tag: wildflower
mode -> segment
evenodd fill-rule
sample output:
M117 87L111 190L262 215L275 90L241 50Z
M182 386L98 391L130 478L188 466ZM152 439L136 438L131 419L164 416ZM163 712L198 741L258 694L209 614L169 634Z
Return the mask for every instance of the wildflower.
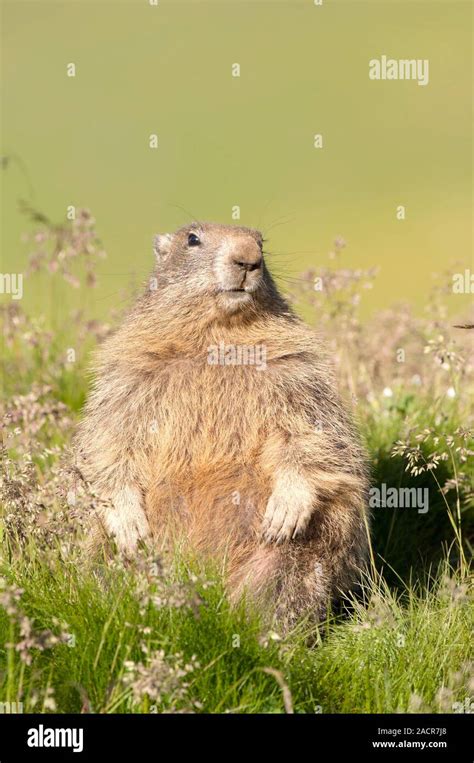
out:
M438 706L442 712L449 712L452 708L453 699L454 695L452 690L446 687L442 686L436 693L435 700Z
M53 647L60 643L67 643L70 637L70 633L63 633L58 636L48 630L37 632L34 631L31 619L23 615L19 622L21 639L15 645L9 645L10 649L13 646L15 650L19 653L20 658L26 665L31 665L32 661L32 649L43 651Z
M31 238L32 250L29 255L28 274L37 272L44 268L51 273L58 273L74 288L81 286L81 280L73 272L72 265L80 261L85 269L85 286L94 287L96 282L95 271L97 261L105 257L105 253L95 230L95 220L87 209L78 209L74 220L61 225L55 225L46 217L25 203L22 203L22 211L37 222L40 221L42 228Z
M425 702L421 696L414 692L410 696L408 704L408 712L413 713L425 713L430 712L430 708Z
M150 654L146 662L141 662L125 661L124 666L126 671L123 678L124 685L130 688L133 699L136 703L140 703L144 697L157 703L167 702L173 709L187 698L189 682L185 679L194 671L200 667L194 654L186 663L181 653L166 657L164 650L159 650Z
M456 604L461 604L468 601L469 597L469 589L467 583L460 583L453 578L447 575L445 575L442 579L439 589L438 594L441 599L447 599Z
M23 589L7 585L7 584L4 578L0 578L0 605L10 617L17 617L19 612L19 603L23 593Z
M48 686L43 696L36 688L32 691L29 697L29 702L31 709L35 709L34 708L41 703L43 710L48 710L52 712L56 712L57 708L56 701L54 695L54 690L52 686Z
M268 633L260 637L259 642L262 647L267 648L272 641L277 642L282 640L280 635L274 631L269 631Z

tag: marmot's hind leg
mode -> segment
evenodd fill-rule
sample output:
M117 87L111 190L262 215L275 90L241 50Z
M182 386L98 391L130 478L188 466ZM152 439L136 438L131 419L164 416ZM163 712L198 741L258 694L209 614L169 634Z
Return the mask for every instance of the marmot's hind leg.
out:
M336 602L341 601L344 596L358 587L364 570L368 542L367 528L357 507L345 506L346 512L338 514L345 521L335 522L336 509L340 509L342 504L333 506L333 515L328 513L325 517L313 517L306 537L287 544L282 555L276 594L276 616L284 630L288 630L301 618L307 616L315 623L323 620Z
M237 564L233 563L228 577L231 602L236 603L244 598L258 609L265 617L265 621L268 626L274 626L277 631L284 633L290 630L300 618L307 616L314 622L324 618L330 598L330 578L323 566L309 550L307 545L295 542L279 545L261 545L256 548Z
M269 618L273 617L276 630L287 632L301 619L307 617L314 623L324 619L333 603L358 584L365 562L367 547L367 529L362 516L362 509L352 504L332 502L331 510L314 516L303 537L280 544L255 545L240 556L233 558L229 573L230 598L235 601L244 596L253 600L261 612L269 612Z

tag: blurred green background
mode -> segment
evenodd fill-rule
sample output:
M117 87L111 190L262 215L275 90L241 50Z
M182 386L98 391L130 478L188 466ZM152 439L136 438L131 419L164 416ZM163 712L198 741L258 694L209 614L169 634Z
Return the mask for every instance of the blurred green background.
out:
M241 224L262 228L274 253L277 273L293 277L308 267L325 264L336 234L349 242L342 258L347 267L381 267L377 287L365 296L367 312L403 299L422 309L433 271L441 271L460 258L472 263L472 144L471 125L472 47L472 3L449 1L402 2L325 0L319 7L312 0L188 2L173 0L118 2L59 2L8 0L3 2L3 85L2 154L19 158L2 170L2 272L22 272L29 250L19 239L28 224L18 210L19 197L28 200L57 222L64 219L67 205L91 208L108 257L100 266L100 283L90 298L98 314L116 305L124 286L144 280L152 265L151 234L172 230L194 218L232 223L232 206L241 206ZM381 57L429 59L430 82L425 88L412 81L371 82L368 76L368 60ZM49 311L53 294L46 278L25 285L25 301L36 310ZM464 309L471 297L448 296L452 309ZM159 148L150 150L148 142L150 133L159 135ZM406 205L406 221L396 220L396 206ZM72 290L66 286L68 298L56 308L68 312ZM323 149L313 148L314 133L323 134ZM66 65L76 63L76 78L66 77ZM232 77L231 64L240 63L241 77Z

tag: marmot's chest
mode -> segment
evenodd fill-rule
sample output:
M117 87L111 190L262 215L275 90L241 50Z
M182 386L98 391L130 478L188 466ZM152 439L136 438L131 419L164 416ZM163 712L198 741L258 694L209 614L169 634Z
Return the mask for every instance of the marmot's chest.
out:
M272 389L266 374L255 365L182 363L170 365L159 375L156 397L157 448L173 452L176 460L180 461L179 454L183 453L188 462L214 463L231 458L242 459L250 458L260 446L263 434L275 420Z

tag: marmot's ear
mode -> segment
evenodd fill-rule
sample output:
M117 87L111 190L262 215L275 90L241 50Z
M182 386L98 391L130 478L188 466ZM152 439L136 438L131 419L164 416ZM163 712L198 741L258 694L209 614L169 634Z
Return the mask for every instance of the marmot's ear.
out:
M157 262L161 262L165 260L169 256L171 248L172 236L171 234L158 234L153 237L153 249Z

